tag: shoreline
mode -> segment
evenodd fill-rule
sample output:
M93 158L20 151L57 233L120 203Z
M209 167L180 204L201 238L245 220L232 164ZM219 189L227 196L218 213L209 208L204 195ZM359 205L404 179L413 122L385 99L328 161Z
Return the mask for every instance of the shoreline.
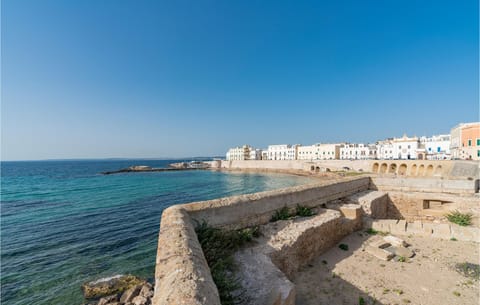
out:
M286 169L281 169L259 168L207 168L212 171L227 172L252 173L273 173L291 175L297 176L306 177L318 180L326 180L330 178L336 179L351 176L348 172L329 172L315 173L302 170ZM354 171L350 173L355 173L355 176L370 176L372 173Z

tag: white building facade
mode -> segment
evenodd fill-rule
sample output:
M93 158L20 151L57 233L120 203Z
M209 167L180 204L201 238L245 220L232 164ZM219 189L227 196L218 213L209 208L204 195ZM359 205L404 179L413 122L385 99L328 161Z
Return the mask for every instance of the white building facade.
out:
M394 138L391 142L393 146L393 159L417 159L417 154L420 148L419 145L420 143L418 137L414 137L410 138L405 135L401 138Z
M300 145L279 144L281 145L269 145L267 150L268 152L268 160L296 160L297 158L297 150L299 146Z
M392 140L386 140L384 141L379 141L376 146L377 150L377 158L386 160L393 159L394 157L393 145L391 141Z
M267 149L263 149L261 153L261 160L268 160L268 151Z
M421 147L425 150L426 159L431 160L445 160L451 158L450 148L451 142L451 138L449 134L443 135L435 135L431 137L421 137L420 140Z
M262 160L262 151L261 149L257 149L251 148L250 151L249 156L249 160Z
M297 150L297 159L300 160L316 160L318 156L318 151L316 145L309 145L307 146L299 146Z
M377 149L375 145L361 144L354 144L348 143L343 145L340 149L340 159L345 160L360 160L375 159L377 154Z
M299 146L297 150L297 160L329 160L338 159L340 155L340 149L342 145L340 144L313 144L315 145L303 146Z
M226 154L226 160L230 161L233 160L249 160L250 158L250 153L252 149L253 148L248 145L244 145L241 147L230 148Z

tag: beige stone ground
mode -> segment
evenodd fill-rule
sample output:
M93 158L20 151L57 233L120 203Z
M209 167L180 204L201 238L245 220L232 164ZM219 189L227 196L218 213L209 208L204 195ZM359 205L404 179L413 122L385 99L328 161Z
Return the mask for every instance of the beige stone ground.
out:
M308 266L301 270L295 277L294 281L297 291L296 305L362 304L360 298L364 299L364 304L380 304L452 305L456 304L469 305L480 305L480 290L479 281L472 280L458 273L453 267L457 263L467 262L479 264L479 245L472 242L465 242L416 237L402 237L417 254L406 262L382 261L370 255L361 248L374 238L365 233L355 232L345 238L340 242L349 245L349 251L343 251L336 246L317 258Z

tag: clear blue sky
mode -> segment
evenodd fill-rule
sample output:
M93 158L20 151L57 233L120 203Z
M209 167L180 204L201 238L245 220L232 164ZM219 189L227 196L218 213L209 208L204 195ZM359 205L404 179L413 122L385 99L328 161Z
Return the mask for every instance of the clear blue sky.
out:
M66 158L141 157L175 157L225 154L226 148L247 143L261 148L269 144L349 141L354 142L370 142L392 136L448 133L456 123L479 120L479 9L477 0L277 1L164 1L75 0L41 1L3 0L1 9L2 59L2 160Z

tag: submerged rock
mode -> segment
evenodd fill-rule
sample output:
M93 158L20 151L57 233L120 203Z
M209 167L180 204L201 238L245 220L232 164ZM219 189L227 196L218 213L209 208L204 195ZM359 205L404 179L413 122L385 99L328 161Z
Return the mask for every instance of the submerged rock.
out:
M116 295L125 291L133 287L141 287L148 282L142 279L132 275L118 275L113 277L105 278L95 281L85 283L81 286L85 299L89 300L94 299L98 299L103 297ZM109 301L103 304L111 303Z

